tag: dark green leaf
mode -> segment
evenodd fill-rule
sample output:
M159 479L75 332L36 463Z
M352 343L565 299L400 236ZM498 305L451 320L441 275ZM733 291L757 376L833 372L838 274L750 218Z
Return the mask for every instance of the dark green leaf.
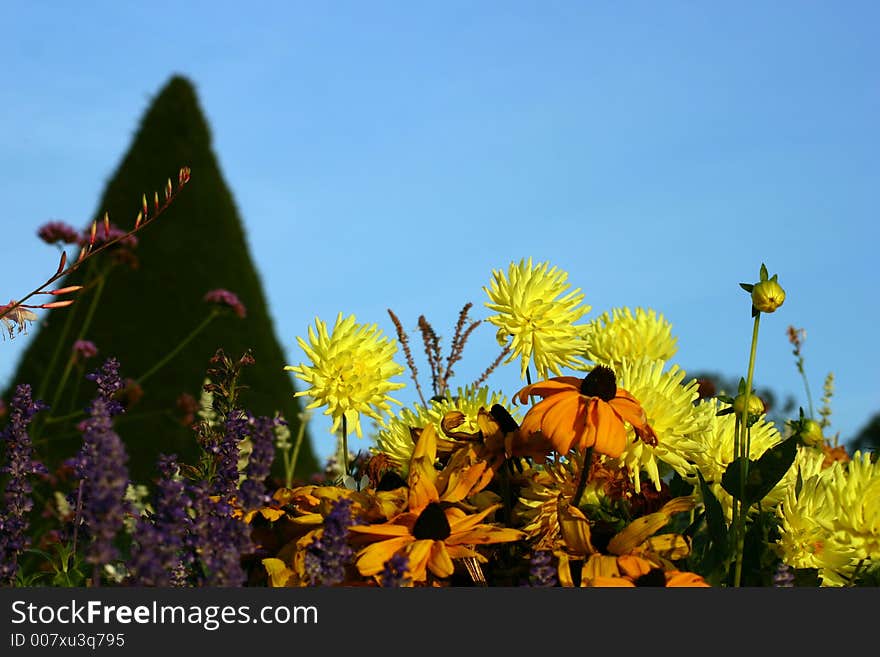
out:
M760 281L767 281L768 279L768 271L764 263L762 263L760 270Z
M740 283L740 287L746 291L750 293L752 292L754 288L754 284Z
M706 513L706 520L710 537L715 544L726 544L727 536L727 526L723 510L721 505L699 471L697 472L700 482L700 488Z
M724 489L736 499L741 500L747 508L763 499L776 485L790 468L794 461L797 449L797 441L789 439L767 451L757 460L748 460L748 468L744 490L742 490L741 474L745 460L741 457L735 460L728 465L722 478L721 484Z

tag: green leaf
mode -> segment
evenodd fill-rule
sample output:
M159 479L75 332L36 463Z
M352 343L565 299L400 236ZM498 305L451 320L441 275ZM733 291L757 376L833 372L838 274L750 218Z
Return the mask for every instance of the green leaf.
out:
M760 311L753 305L752 304L751 313L751 317L753 318L759 315Z
M768 279L768 271L764 263L762 263L760 270L760 281L767 281Z
M722 487L736 499L741 500L746 508L763 499L776 485L790 468L794 461L797 449L797 441L788 439L767 451L757 460L748 460L748 469L744 492L741 489L741 473L745 460L741 457L730 463L727 467L721 481Z
M754 288L754 284L743 283L739 283L740 287L746 291L750 293L752 292Z
M727 526L723 510L721 505L699 471L697 471L700 483L700 488L706 512L706 520L710 537L715 544L726 544L727 534Z
M674 472L669 482L669 487L670 493L673 497L688 496L693 493L695 486L691 483L683 478L678 472Z

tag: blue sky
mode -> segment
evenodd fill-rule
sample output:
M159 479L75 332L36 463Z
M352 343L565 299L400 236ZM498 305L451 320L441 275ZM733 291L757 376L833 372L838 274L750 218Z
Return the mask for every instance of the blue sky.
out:
M586 320L618 306L653 307L671 322L680 347L672 361L688 371L709 370L736 377L746 374L751 326L748 298L737 283L756 280L761 262L778 275L789 296L780 311L763 319L755 381L807 404L785 331L788 325L806 328L805 365L816 402L828 371L836 376L831 430L849 438L880 408L876 247L880 93L877 3L800 1L775 3L607 2L280 3L180 2L0 3L5 35L0 44L0 178L4 301L25 294L55 270L55 253L35 237L37 226L53 218L84 225L126 149L151 98L174 73L192 79L213 132L214 148L248 231L248 247L260 272L277 332L291 364L305 358L295 341L318 315L331 323L340 310L393 334L388 307L412 330L423 313L447 341L463 303L474 302L473 318L486 318L484 287L494 270L529 256L565 269L593 309ZM478 328L451 383L469 384L498 352L489 324ZM28 338L0 342L0 379L7 379ZM521 384L517 367L509 366L488 381L511 396ZM316 449L326 455L335 447L324 417L311 423ZM407 405L417 398L410 384L397 397Z

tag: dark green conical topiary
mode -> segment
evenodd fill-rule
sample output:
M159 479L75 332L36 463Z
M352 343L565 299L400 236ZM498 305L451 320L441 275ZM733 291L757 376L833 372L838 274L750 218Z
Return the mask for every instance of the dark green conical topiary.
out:
M110 252L100 253L63 281L64 285L86 283L73 306L42 312L40 325L2 397L8 399L17 383L31 383L38 397L55 404L52 416L73 415L69 420L42 422L35 427L41 455L54 467L75 453L81 441L75 425L83 418L80 413L94 394L95 385L81 375L97 369L106 357L117 357L123 377L138 380L191 333L215 307L203 300L207 291L223 287L237 295L248 311L242 320L231 311L219 315L176 356L142 383L143 393L115 423L130 457L129 469L133 479L145 482L155 476L155 463L159 453L172 453L192 464L198 452L194 436L177 404L182 392L198 399L210 361L218 348L235 359L250 349L256 363L244 369L241 383L248 388L242 393L240 406L262 416L282 412L296 438L301 407L290 375L283 371L285 356L276 336L238 213L211 147L211 135L191 82L176 75L165 85L144 116L132 144L98 203L99 237L102 232L101 219L107 211L111 222L126 231L133 227L145 193L152 214L154 190L162 201L166 182L170 177L176 191L179 168L190 167L192 177L161 216L137 233L136 267ZM74 342L79 337L94 342L100 354L70 370L63 389L57 393ZM319 469L306 434L299 456L297 474L302 476ZM79 335L93 300L97 298L89 328ZM98 281L97 273L104 272L103 290L88 286Z

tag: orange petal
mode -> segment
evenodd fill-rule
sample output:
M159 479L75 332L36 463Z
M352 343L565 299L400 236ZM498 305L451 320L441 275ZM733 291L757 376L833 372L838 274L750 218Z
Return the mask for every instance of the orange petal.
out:
M450 545L446 543L447 552L452 559L460 559L468 557L477 559L482 562L486 562L486 558L481 555L473 549L464 545Z
M430 555L427 562L427 566L435 576L445 578L451 576L454 571L454 565L446 549L446 547L442 541L434 541L431 547Z
M285 562L280 559L274 558L264 558L262 563L267 572L271 587L284 587L293 576L294 572L289 568Z
M626 431L622 420L606 402L599 400L596 407L597 424L596 431L596 441L594 447L596 452L616 458L622 454L626 444Z
M701 576L690 572L666 571L666 587L712 587Z
M437 483L442 489L445 485L444 494L440 497L440 501L451 502L459 502L472 492L476 492L475 487L482 481L487 465L486 461L468 464L468 450L460 450L455 453L442 473L438 477ZM488 480L484 483L488 484Z
M480 525L465 532L453 534L445 540L448 545L462 545L492 544L504 542L510 542L524 539L527 535L523 532L515 529L502 527L497 527L490 525Z
M571 390L579 391L582 379L575 377L553 377L547 380L526 386L516 393L514 397L518 399L520 403L526 403L529 397L535 395L544 398L562 391Z
M481 512L470 515L465 515L460 509L450 508L445 510L444 512L450 525L450 530L451 534L455 534L467 531L480 524L487 516L495 511L503 505L496 504L486 508Z
M628 555L624 555L617 558L617 563L622 575L635 579L648 573L656 567L646 560L639 557Z
M373 543L360 551L357 558L356 565L361 574L367 576L374 575L382 572L385 564L395 553L415 540L411 535L407 535Z
M612 406L618 415L635 427L643 427L647 426L647 418L644 410L639 402L627 391L619 388L615 397L607 403Z
M411 535L411 528L403 524L382 523L384 524L366 525L357 524L349 526L349 531L359 534L381 538L390 538Z
M576 440L574 446L581 451L595 445L597 438L598 414L598 405L600 400L596 398L591 398L586 401L586 407L584 413L585 419L581 433L576 436Z
M621 577L614 577L598 576L589 580L588 586L597 587L635 587L635 584L629 580Z
M565 455L569 450L576 437L574 430L579 406L580 395L576 393L561 393L555 397L559 397L559 401L544 413L541 426L541 432L550 440L557 452Z
M435 541L428 539L424 539L415 541L408 546L407 550L409 574L413 581L424 581L427 577L426 569L433 545Z
M551 397L536 404L529 409L524 417L520 427L520 432L524 435L529 435L540 431L544 415L549 409L559 401L556 397Z

